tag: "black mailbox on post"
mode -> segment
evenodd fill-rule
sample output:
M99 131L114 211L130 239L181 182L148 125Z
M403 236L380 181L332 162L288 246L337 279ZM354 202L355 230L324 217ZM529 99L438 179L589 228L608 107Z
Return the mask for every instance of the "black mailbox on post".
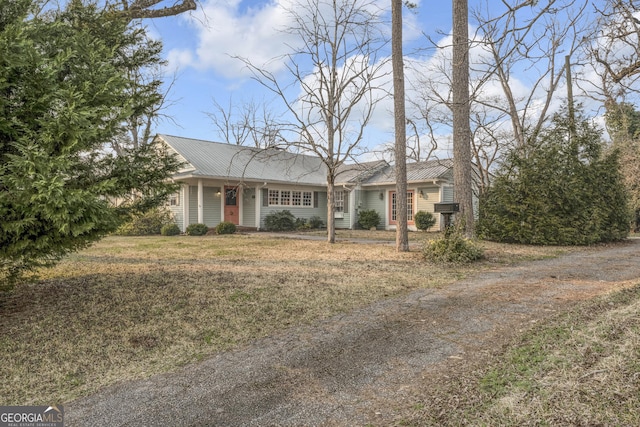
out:
M437 203L435 204L434 205L434 212L439 213L452 213L459 212L459 203Z
M435 203L434 206L434 212L443 214L443 222L444 230L451 226L452 222L452 217L454 213L459 212L459 203Z

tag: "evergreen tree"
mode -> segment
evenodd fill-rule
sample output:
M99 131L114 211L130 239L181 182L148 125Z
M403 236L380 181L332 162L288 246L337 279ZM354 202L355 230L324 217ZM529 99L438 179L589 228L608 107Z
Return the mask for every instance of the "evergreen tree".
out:
M495 180L493 186L482 196L478 225L479 235L484 238L503 242L550 245L584 245L622 239L628 235L628 203L620 172L619 153L615 150L606 154L600 131L585 118L577 113L575 129L573 133L568 115L565 111L554 116L551 126L540 134L536 145L509 154Z
M619 151L620 155L621 172L623 176L624 183L629 195L630 203L630 208L633 215L632 224L635 231L640 231L640 114L631 103L616 103L611 101L605 104L607 111L605 116L607 128L613 143L613 147Z
M91 6L85 7L79 2L71 2L67 10L52 14L33 13L36 3L29 0L0 0L0 219L0 279L14 279L23 271L54 262L66 254L84 247L112 231L128 216L160 204L174 188L165 181L179 166L176 160L152 145L132 149L122 156L106 153L101 149L118 131L133 111L132 99L128 96L131 84L121 60L123 52L138 50L128 21L109 18ZM133 194L137 194L134 200L116 207L111 201Z

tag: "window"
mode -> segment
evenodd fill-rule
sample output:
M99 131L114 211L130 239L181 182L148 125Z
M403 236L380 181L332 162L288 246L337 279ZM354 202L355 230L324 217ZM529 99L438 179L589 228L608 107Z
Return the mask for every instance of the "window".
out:
M334 200L335 212L344 212L344 192L341 190L337 190L339 191L334 191Z
M313 206L313 192L309 191L298 191L286 190L268 189L268 206L288 206L311 207Z
M291 191L286 190L281 190L280 193L280 205L285 206L286 206L290 205Z
M169 196L169 200L168 205L171 206L180 206L180 197L179 193L174 193Z
M225 188L225 206L237 206L237 192L236 188Z
M279 190L275 190L269 189L268 192L268 203L270 206L273 205L278 205L280 204L279 197Z
M292 191L292 205L295 206L301 206L302 198L302 193L299 191Z
M413 223L413 191L407 191L407 221ZM391 216L391 222L393 223L397 222L397 211L396 192L391 192L391 208L390 206L391 213L390 218Z
M311 207L312 205L312 193L310 192L303 192L302 198L303 206L307 207Z

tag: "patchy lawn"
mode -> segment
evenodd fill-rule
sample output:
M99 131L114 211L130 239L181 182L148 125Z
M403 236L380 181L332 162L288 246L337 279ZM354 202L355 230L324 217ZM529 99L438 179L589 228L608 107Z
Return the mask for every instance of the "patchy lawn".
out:
M392 244L360 244L345 242L329 245L324 242L275 238L259 234L194 237L110 237L90 248L67 258L55 268L42 271L38 282L19 284L12 293L0 294L0 392L5 405L45 404L68 401L114 383L154 375L199 360L216 352L240 346L293 325L304 324L418 288L444 286L478 269L550 256L578 248L541 248L484 243L487 260L467 268L438 267L423 262L419 250L398 254ZM339 232L338 238L387 240L392 242L395 236L392 232ZM426 233L411 233L410 240L419 242L434 236Z
M444 369L425 379L424 386L414 391L415 397L408 406L395 408L401 415L396 425L411 426L640 426L640 284L631 288L581 304L578 308L551 318L496 350L476 359L471 365L461 361L450 369Z

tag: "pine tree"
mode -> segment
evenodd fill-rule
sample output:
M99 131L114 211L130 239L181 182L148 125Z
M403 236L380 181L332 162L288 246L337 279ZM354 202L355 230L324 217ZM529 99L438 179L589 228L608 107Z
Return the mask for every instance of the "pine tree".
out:
M175 159L151 145L128 151L124 157L103 152L103 147L119 130L134 109L128 93L131 83L119 59L122 51L139 49L132 41L129 24L126 20L110 19L92 7L84 7L78 2L71 2L67 10L53 14L32 14L35 3L28 0L0 0L0 167L0 279L15 279L21 272L54 262L66 254L84 247L116 229L121 221L133 212L138 212L159 204L174 189L165 179L179 167ZM109 201L136 193L135 201L116 207Z
M607 111L605 116L607 128L613 143L613 147L619 151L621 170L624 183L629 195L630 201L630 208L632 212L632 224L635 231L640 231L640 114L631 103L621 103L609 102L605 104Z

